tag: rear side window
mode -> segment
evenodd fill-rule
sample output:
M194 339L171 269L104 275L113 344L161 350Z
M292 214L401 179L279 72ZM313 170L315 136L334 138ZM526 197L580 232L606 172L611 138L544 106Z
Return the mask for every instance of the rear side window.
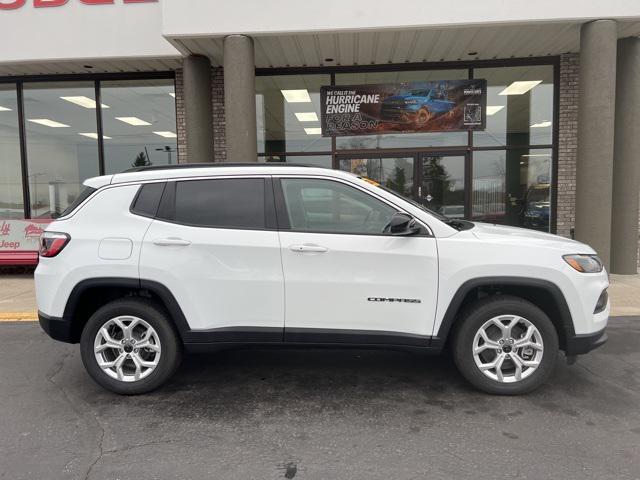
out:
M98 189L90 187L85 187L76 199L57 217L51 217L57 218L66 216L70 214L82 203Z
M131 207L131 212L142 216L155 217L157 212L159 203L166 184L167 183L151 183L142 185Z
M206 227L233 228L262 229L266 228L265 185L264 179L258 178L249 178L241 179L226 179L197 180L176 182L175 197L175 208L172 221L190 225Z

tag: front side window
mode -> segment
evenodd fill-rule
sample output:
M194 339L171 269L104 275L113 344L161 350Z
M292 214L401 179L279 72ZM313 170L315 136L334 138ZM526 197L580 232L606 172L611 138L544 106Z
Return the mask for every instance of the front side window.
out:
M282 179L282 187L290 226L293 231L303 231L350 234L381 234L396 210L378 199L359 190L339 182L319 179Z
M194 226L245 229L264 229L266 225L265 196L265 181L259 177L242 179L218 179L185 181L177 182L175 188L175 210L172 221Z

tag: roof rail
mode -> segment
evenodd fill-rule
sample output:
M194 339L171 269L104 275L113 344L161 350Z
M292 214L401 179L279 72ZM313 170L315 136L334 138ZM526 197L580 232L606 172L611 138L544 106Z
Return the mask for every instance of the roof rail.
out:
M135 167L126 170L120 173L138 172L171 169L194 168L236 167L300 167L310 167L310 165L292 163L278 162L268 162L264 163L252 162L237 163L229 162L210 162L208 163L187 163L167 165L154 165Z

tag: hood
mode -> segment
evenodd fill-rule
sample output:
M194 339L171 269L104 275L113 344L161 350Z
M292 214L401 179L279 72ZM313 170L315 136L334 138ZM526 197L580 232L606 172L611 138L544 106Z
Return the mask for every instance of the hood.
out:
M578 241L552 234L529 229L491 224L479 222L473 222L475 227L468 231L479 239L499 242L503 241L511 243L516 242L523 245L529 244L553 248L557 248L572 253L581 253L594 254L595 252L591 247Z

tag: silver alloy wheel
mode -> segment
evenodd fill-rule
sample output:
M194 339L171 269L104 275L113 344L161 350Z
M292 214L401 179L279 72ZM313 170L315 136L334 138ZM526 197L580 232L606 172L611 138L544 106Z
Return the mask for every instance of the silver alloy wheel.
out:
M514 383L522 380L533 374L540 364L544 353L544 345L540 332L531 322L524 318L516 315L500 315L489 320L482 325L475 335L472 346L475 363L485 376L493 380L503 383Z
M134 382L145 378L153 372L159 363L161 352L161 346L158 334L152 326L142 319L134 316L119 316L106 321L96 335L94 343L94 352L97 363L104 372L112 378L125 382Z

